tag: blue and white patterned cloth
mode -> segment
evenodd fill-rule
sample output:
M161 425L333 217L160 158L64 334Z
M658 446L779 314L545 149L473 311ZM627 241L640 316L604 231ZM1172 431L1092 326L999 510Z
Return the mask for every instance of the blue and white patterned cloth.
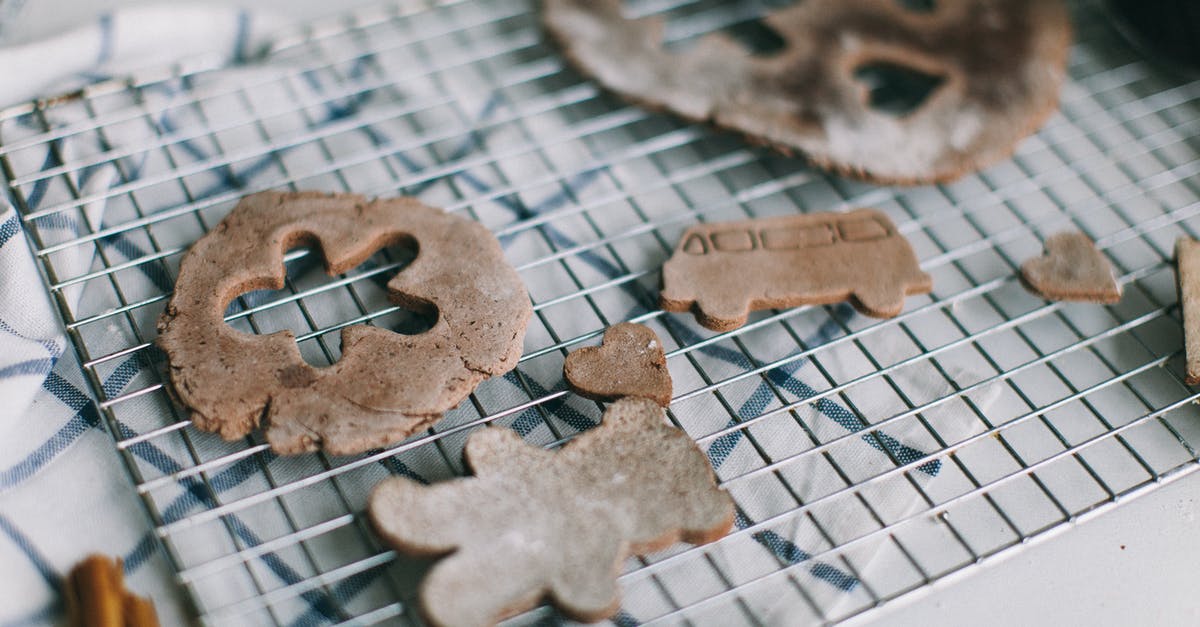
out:
M169 625L177 622L183 610L169 565L157 551L149 525L111 440L99 427L99 415L54 314L15 212L8 208L0 217L0 448L0 577L10 584L0 589L0 625L38 623L57 617L59 577L90 551L122 556L133 588L154 598ZM30 67L24 78L0 75L0 95L26 98L41 90L58 92L119 72L144 59L147 50L162 51L222 50L232 60L258 48L257 30L245 14L217 9L152 9L107 17L81 35L0 52L0 67ZM320 74L306 73L275 98L321 101L320 114L309 120L280 119L277 125L297 124L296 133L332 127L356 115L354 142L330 137L324 148L347 155L397 144L384 124L368 125L372 109L396 106L366 90L342 99L328 99ZM820 545L819 535L798 521L785 535L768 529L711 552L724 571L737 578L757 576L766 558L774 567L811 561L804 547ZM515 263L545 255L544 242L531 243L503 227L564 206L568 197L560 193L528 201L513 194L493 194L480 219L497 230ZM235 196L242 189L279 184L264 174L279 159L300 170L313 167L308 147L299 146L291 153L223 168L205 168L196 182L196 197ZM856 476L869 477L893 466L890 456L907 463L921 459L933 444L901 429L875 439L864 437L852 460ZM129 158L121 171L108 165L79 169L72 179L81 196L100 194L165 165ZM835 565L814 561L799 575L815 579L821 606L862 601L856 578ZM429 100L451 96L482 127L504 104L466 77L422 96ZM707 451L720 476L737 476L760 465L738 430L709 442ZM797 410L812 412L812 433L822 439L860 430L867 426L857 414L828 398ZM801 359L766 372L772 384L793 400L817 394L803 379L818 380L814 367ZM741 507L739 527L793 506L788 494L734 493ZM697 423L683 426L703 435L721 429L729 419L727 411L706 408L713 401L698 396L681 401L676 412L696 417ZM739 415L755 416L780 403L765 384L748 381L736 390ZM697 352L697 359L729 373L754 368L740 352L714 343ZM133 448L133 454L156 474L178 471L183 452L164 447ZM100 374L111 398L144 375L133 357ZM120 305L81 286L61 292L71 310L100 311ZM566 183L578 197L597 192L598 177L587 163L589 156L562 154L581 173ZM882 517L903 516L920 505L912 491L893 495L881 490L875 505ZM98 201L87 203L82 214L96 226L130 219L129 208ZM236 464L213 475L215 489L252 490L251 468ZM96 260L72 247L53 260L63 276L76 276L96 268ZM784 456L797 438L798 427L764 422L757 431ZM206 73L204 81L249 83L274 69L269 64ZM175 502L158 508L168 521L208 504L182 484ZM596 280L611 280L624 273L603 256L583 251L577 257ZM792 597L767 595L756 601L758 615L786 622ZM286 584L303 577L288 562L269 553L262 557L266 570ZM145 296L168 292L170 283L149 264L139 266ZM105 241L115 258L145 258L145 243L131 239ZM955 442L966 422L935 407L926 418L943 424L942 435ZM547 435L534 409L510 425L532 441ZM548 224L541 230L555 248L569 248L586 237ZM850 532L861 515L828 507L827 530ZM387 193L392 178L364 176L344 183L367 194ZM911 381L917 396L930 398L950 392L941 376ZM502 186L466 170L453 175L463 187L484 194ZM539 396L558 384L558 372L538 372L531 363L527 382ZM585 428L592 421L562 401L546 404L573 428ZM414 175L433 166L396 149L387 167L400 167ZM151 95L153 111L191 86L166 81ZM330 618L315 591L297 600L309 606L296 621ZM823 367L834 380L852 379L862 364L839 363L835 355ZM687 345L701 340L694 327L669 318L660 321ZM86 341L102 349L117 350L132 341L114 326L111 338L92 336ZM157 138L132 128L108 140L116 146L135 146ZM61 149L69 159L100 153L112 147L65 142ZM820 344L838 333L838 319L809 329L808 345ZM524 400L514 377L509 391L494 386L498 406L512 407ZM814 485L826 478L794 476L796 490L821 494L837 487ZM26 195L34 208L65 200L50 198L54 191L34 185ZM180 158L202 163L212 157L203 146L184 141ZM489 139L482 134L446 151L453 162ZM13 155L44 162L24 164L23 173L57 166L55 155ZM626 295L619 317L646 314L647 304ZM638 603L653 603L631 595L618 623L636 623ZM788 343L746 337L751 349L769 354ZM700 388L695 372L676 371L677 390ZM894 407L873 407L867 398L855 410L864 414L893 415ZM931 480L938 472L936 458L919 467L918 480ZM77 234L66 219L43 230L64 229L64 241ZM238 530L246 544L256 544L255 523ZM185 243L199 235L195 224L172 238ZM48 122L52 127L71 123L70 107ZM886 557L861 561L862 568L886 569ZM168 131L181 122L164 116L153 123ZM224 135L226 152L237 152L239 138ZM165 206L185 201L163 197L145 202ZM510 180L521 181L519 160L513 159ZM831 310L844 321L854 314L845 306ZM545 344L545 331L531 327L530 337ZM570 123L559 119L541 130L557 131ZM439 180L430 179L428 188L436 205ZM230 580L230 600L246 592ZM29 59L59 59L58 65L32 64ZM343 80L364 81L353 66ZM861 543L858 555L870 554L872 543ZM352 317L330 305L335 319ZM543 286L529 285L536 301ZM706 582L691 587L700 595Z
M181 608L168 564L155 553L148 522L111 440L99 425L99 413L89 394L79 365L54 312L14 208L0 202L0 581L0 626L52 622L61 614L60 577L86 554L96 552L123 557L134 588L154 597L166 624L178 624ZM201 5L145 6L103 16L96 24L44 41L0 49L0 108L38 96L61 93L124 73L150 62L160 65L185 56L223 51L231 60L245 57L262 44L266 25L240 10ZM102 172L91 184L97 188L111 182L111 173ZM88 267L92 259L65 259L69 267ZM76 290L67 297L76 300L83 294ZM94 207L97 220L104 207Z

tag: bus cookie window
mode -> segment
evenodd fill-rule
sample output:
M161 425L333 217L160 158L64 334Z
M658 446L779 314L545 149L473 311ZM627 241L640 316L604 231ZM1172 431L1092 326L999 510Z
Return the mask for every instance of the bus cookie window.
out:
M740 252L749 251L754 249L754 243L753 238L750 232L746 230L728 230L710 234L715 250L722 252Z
M839 229L843 240L849 242L861 242L882 239L889 235L889 229L875 219L866 219L844 220L839 223Z
M780 228L764 229L761 233L764 248L771 250L792 250L833 245L835 240L833 230L828 224L804 228Z

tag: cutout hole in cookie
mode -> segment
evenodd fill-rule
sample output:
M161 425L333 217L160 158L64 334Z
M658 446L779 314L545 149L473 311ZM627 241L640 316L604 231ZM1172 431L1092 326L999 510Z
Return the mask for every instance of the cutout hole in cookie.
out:
M920 71L908 66L882 61L863 63L854 69L854 78L867 86L867 103L870 108L895 116L905 116L919 109L945 81L945 77Z
M673 53L687 53L700 39L719 33L737 42L754 56L770 56L782 52L788 45L782 34L766 23L765 17L780 10L799 3L804 0L741 0L737 2L726 0L693 0L663 8L662 3L643 0L624 0L624 15L631 18L652 17L665 21L664 48Z
M342 275L332 277L326 274L323 255L317 241L308 237L297 238L284 256L287 280L283 290L260 289L248 291L234 298L225 311L227 322L237 331L250 334L269 334L288 329L297 337L301 355L307 363L315 367L325 367L334 364L341 356L341 329L352 324L368 324L406 335L416 335L426 332L436 324L439 315L432 305L410 304L400 306L390 300L386 284L415 259L418 251L417 241L405 236L377 251L363 263Z
M753 19L734 24L723 29L724 33L742 45L755 56L768 56L776 54L781 51L787 46L787 42L780 33L768 25L761 19Z
M933 13L937 8L936 0L895 0L900 6L908 10L918 13Z

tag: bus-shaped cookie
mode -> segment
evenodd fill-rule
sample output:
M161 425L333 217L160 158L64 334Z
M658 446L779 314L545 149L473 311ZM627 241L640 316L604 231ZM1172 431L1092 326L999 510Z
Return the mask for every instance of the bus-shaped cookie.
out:
M849 299L864 314L885 319L900 314L906 296L931 292L932 278L921 270L911 247L885 214L867 208L843 213L822 213L696 225L686 231L670 260L662 268L661 306L664 310L678 312L693 311L701 325L713 330L727 331L744 325L751 310L840 302Z

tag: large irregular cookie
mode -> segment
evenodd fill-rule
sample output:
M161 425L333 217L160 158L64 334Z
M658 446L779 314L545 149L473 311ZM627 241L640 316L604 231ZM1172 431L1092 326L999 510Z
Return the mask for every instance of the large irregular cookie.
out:
M1200 242L1189 238L1181 238L1176 244L1178 295L1183 315L1186 362L1186 384L1191 385L1200 385Z
M1069 232L1056 234L1044 241L1044 256L1031 259L1021 265L1021 281L1034 293L1048 300L1057 301L1078 301L1100 303L1114 303L1120 301L1122 292L1114 276L1111 264L1086 234Z
M701 325L716 331L728 331L744 325L751 310L833 303L850 299L860 311L870 316L886 318L900 314L906 296L931 292L933 279L921 270L910 245L885 214L867 208L844 213L822 213L696 225L685 232L672 258L663 266L660 305L665 311L682 312L692 310Z
M625 397L648 398L665 407L670 404L672 396L672 383L662 344L654 331L644 325L625 322L610 327L605 331L601 346L581 348L569 354L564 362L564 376L571 389L582 396L601 401L613 401Z
M1011 155L1018 141L1039 127L1055 108L1064 72L1071 31L1067 12L1060 0L936 0L929 9L903 0L805 0L769 14L764 21L785 43L777 54L757 55L724 34L709 34L685 52L672 52L663 47L663 19L655 16L633 19L622 16L622 0L544 0L544 22L574 65L614 91L633 100L742 133L789 153L800 152L821 166L881 182L912 183L950 180ZM889 76L916 76L934 88L912 110L893 111L867 81L885 79L882 87L891 88Z
M531 305L519 275L505 260L498 242L482 225L424 205L411 198L369 200L357 195L264 192L244 198L219 225L195 243L182 261L174 294L159 322L158 345L167 353L171 387L198 427L233 440L265 422L268 440L276 453L289 454L323 448L332 454L350 454L394 443L434 421L469 395L480 381L513 369L520 355ZM283 254L299 244L320 248L330 275L349 271L383 246L411 239L419 251L413 262L387 283L391 300L402 306L436 312L436 324L423 334L407 336L373 326L355 325L342 329L342 357L330 367L315 368L304 362L290 330L259 336L238 332L222 320L226 305L239 294L252 290L282 288L285 277Z
M491 427L474 432L468 440L463 455L474 476L427 486L402 478L389 479L377 486L369 500L370 519L387 543L406 554L432 556L450 554L431 569L420 588L420 606L427 620L434 625L465 627L489 624L523 611L547 596L566 614L578 620L598 620L616 611L619 601L616 578L626 556L656 551L680 540L698 544L720 539L730 528L735 514L731 498L717 486L706 456L685 433L666 424L662 409L648 399L624 399L607 408L600 425L555 452L528 444L511 430Z

